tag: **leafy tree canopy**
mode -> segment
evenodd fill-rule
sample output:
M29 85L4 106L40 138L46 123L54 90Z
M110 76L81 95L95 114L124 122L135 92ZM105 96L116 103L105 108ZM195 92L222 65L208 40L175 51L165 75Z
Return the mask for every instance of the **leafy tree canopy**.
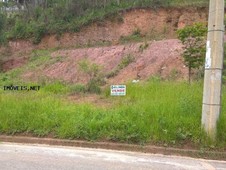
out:
M201 67L204 63L205 57L205 43L207 31L207 29L205 25L201 23L196 23L190 26L187 26L177 31L178 37L179 38L183 45L184 50L182 56L184 60L184 64L188 67L189 71L189 81L190 83L191 74L191 70L197 68Z

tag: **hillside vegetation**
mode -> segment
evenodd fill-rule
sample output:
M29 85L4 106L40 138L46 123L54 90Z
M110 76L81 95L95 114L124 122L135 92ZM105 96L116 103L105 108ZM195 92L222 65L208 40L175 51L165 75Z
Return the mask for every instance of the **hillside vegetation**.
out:
M35 1L39 3L34 3L34 1L29 1L31 3L25 3L22 8L21 4L17 4L13 1L10 1L10 3L6 3L0 2L1 11L0 16L0 43L2 44L7 43L7 40L24 39L32 39L33 43L39 43L44 35L49 34L55 34L60 35L65 32L76 32L81 30L85 26L95 21L103 21L107 17L120 19L120 15L118 11L134 8L141 8L143 7L156 9L162 7L180 7L191 6L208 7L208 0L195 0L191 1L181 0L116 0L104 0L106 1L98 0L91 0L77 1L65 0L67 1L55 0L48 1L46 0L40 1ZM18 9L16 10L12 10L15 5ZM10 8L12 11L8 12Z

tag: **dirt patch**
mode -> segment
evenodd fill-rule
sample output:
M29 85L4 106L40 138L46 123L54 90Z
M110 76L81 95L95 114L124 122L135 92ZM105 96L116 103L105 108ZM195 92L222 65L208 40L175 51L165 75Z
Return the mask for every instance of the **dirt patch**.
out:
M5 72L14 68L22 66L26 63L27 63L27 57L19 57L21 58L15 57L17 58L12 58L8 60L7 59L4 63L4 60L1 68L1 69L4 73Z
M111 102L104 98L99 95L93 94L85 95L86 94L81 95L83 94L79 94L75 95L77 94L68 96L67 100L69 100L71 102L81 104L88 104L86 103L92 104L101 108L109 108L113 106L113 104Z
M151 9L147 8L145 9L134 9L122 11L119 14L116 19L111 17L108 18L104 21L95 22L85 27L78 33L66 33L59 37L55 35L48 35L44 37L39 45L33 45L31 41L22 40L10 41L7 48L11 54L7 59L1 62L4 71L6 71L22 65L26 63L26 57L21 57L20 59L21 54L26 55L34 49L63 48L71 48L84 47L92 45L105 44L119 45L121 37L129 36L138 30L142 37L146 37L150 40L154 40L174 38L176 37L175 31L178 29L195 22L207 22L207 9L203 8L188 8L184 9L170 8ZM161 77L165 77L170 74L171 70L176 68L176 73L180 74L184 74L184 68L181 68L181 62L176 53L169 50L171 44L163 43L152 43L151 48L149 48L142 54L138 54L139 45L117 46L98 48L83 49L62 51L58 51L53 55L61 55L67 59L67 61L56 63L44 69L43 74L53 78L60 78L63 80L70 82L85 82L87 79L86 75L78 76L79 72L76 68L76 63L82 58L87 57L92 61L103 66L105 72L107 72L115 67L124 55L131 53L136 56L136 62L120 72L120 75L109 81L112 82L121 82L123 78L126 81L132 79L139 78L143 79L154 74L160 74ZM164 50L164 53L156 53L156 50ZM1 52L5 49L1 47L0 52ZM157 44L164 46L159 48ZM169 58L164 54L170 54ZM27 74L32 76L34 74L28 73Z
M131 44L114 46L98 48L89 48L69 50L59 50L51 54L53 58L61 58L53 64L45 66L42 70L37 68L39 72L37 77L37 71L25 73L23 77L25 79L30 79L34 80L41 76L47 77L51 79L57 79L65 81L71 83L87 83L89 77L79 69L78 63L83 59L85 59L100 66L102 71L105 76L113 70L117 68L123 58L129 55L134 57L134 61L124 68L120 70L118 74L114 77L107 80L107 83L112 84L119 83L123 83L134 80L134 79L145 80L154 75L158 76L163 78L170 77L173 71L179 73L176 78L185 79L187 74L187 68L184 67L182 60L180 56L182 50L182 46L179 41L175 39L170 40L154 41L146 42L147 47L141 50L141 48L145 43L135 43Z
M30 52L32 49L36 47L32 42L24 40L17 40L13 41L10 41L8 45L9 46L11 51L14 53L26 52Z
M100 43L105 43L110 42L114 44L117 44L122 36L127 36L132 34L135 30L139 30L141 34L146 36L150 39L176 38L175 32L177 29L196 22L202 22L207 23L208 9L204 8L189 8L168 8L152 9L148 8L142 9L134 9L121 11L116 18L112 17L108 17L105 21L98 21L91 24L81 29L81 31L77 33L64 33L61 37L54 35L48 35L44 37L39 45L34 45L29 41L22 40L12 41L9 42L9 47L15 52L19 50L27 50L31 48L54 48L71 47L75 46L91 44Z
M0 67L1 71L6 72L15 68L20 67L24 65L28 62L29 56L29 54L14 54L10 56L7 56L1 57L0 62Z
M117 76L110 80L111 84L120 83L134 79L144 80L147 79L152 76L158 76L164 78L170 77L172 73L173 70L175 70L179 73L181 73L180 76L178 75L177 79L186 79L187 75L187 69L185 68L181 58L180 55L182 51L181 45L178 40L174 39L170 40L166 40L150 42L148 48L143 51L142 53L138 53L137 57L135 62L130 64L130 65L121 71ZM138 45L134 48L139 48L141 44L136 44Z
M195 8L179 9L162 8L157 10L153 9L136 9L124 11L120 12L121 19L119 20L106 19L105 21L99 21L89 25L83 28L80 32L76 33L67 33L60 37L60 38L54 35L46 36L39 45L40 48L46 48L63 47L83 45L99 43L103 43L110 42L114 44L117 44L122 36L127 36L131 35L134 31L139 30L143 36L147 36L149 40L150 39L175 38L176 36L175 32L177 29L196 22L207 22L207 9L203 8L199 9Z
M35 47L31 42L23 40L18 40L14 41L10 41L8 45L0 48L0 54L1 70L5 72L6 71L19 67L27 63L29 56L29 55L31 52Z

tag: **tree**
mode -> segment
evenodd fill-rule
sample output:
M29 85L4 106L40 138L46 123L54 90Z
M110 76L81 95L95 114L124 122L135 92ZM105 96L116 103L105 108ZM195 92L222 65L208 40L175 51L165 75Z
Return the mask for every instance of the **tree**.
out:
M184 60L184 64L188 67L188 72L189 82L190 84L191 78L192 69L197 69L204 65L205 57L205 42L206 38L207 30L206 26L201 23L196 23L190 26L187 26L177 31L178 38L179 38L183 45L183 49L184 49L182 56Z

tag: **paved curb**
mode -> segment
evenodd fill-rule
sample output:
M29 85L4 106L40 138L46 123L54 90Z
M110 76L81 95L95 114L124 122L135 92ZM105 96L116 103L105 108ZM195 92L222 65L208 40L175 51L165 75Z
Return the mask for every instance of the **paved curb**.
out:
M218 160L226 160L226 152L203 151L199 150L192 150L180 149L165 147L159 147L146 145L142 146L143 145L126 144L107 142L93 142L74 140L57 139L51 138L40 138L32 137L16 136L12 136L0 135L0 142L10 142L19 143L40 144L56 145L67 146L81 147L94 148L108 149L117 150L130 151L148 153L159 154L168 155L187 156L189 157L200 158Z

